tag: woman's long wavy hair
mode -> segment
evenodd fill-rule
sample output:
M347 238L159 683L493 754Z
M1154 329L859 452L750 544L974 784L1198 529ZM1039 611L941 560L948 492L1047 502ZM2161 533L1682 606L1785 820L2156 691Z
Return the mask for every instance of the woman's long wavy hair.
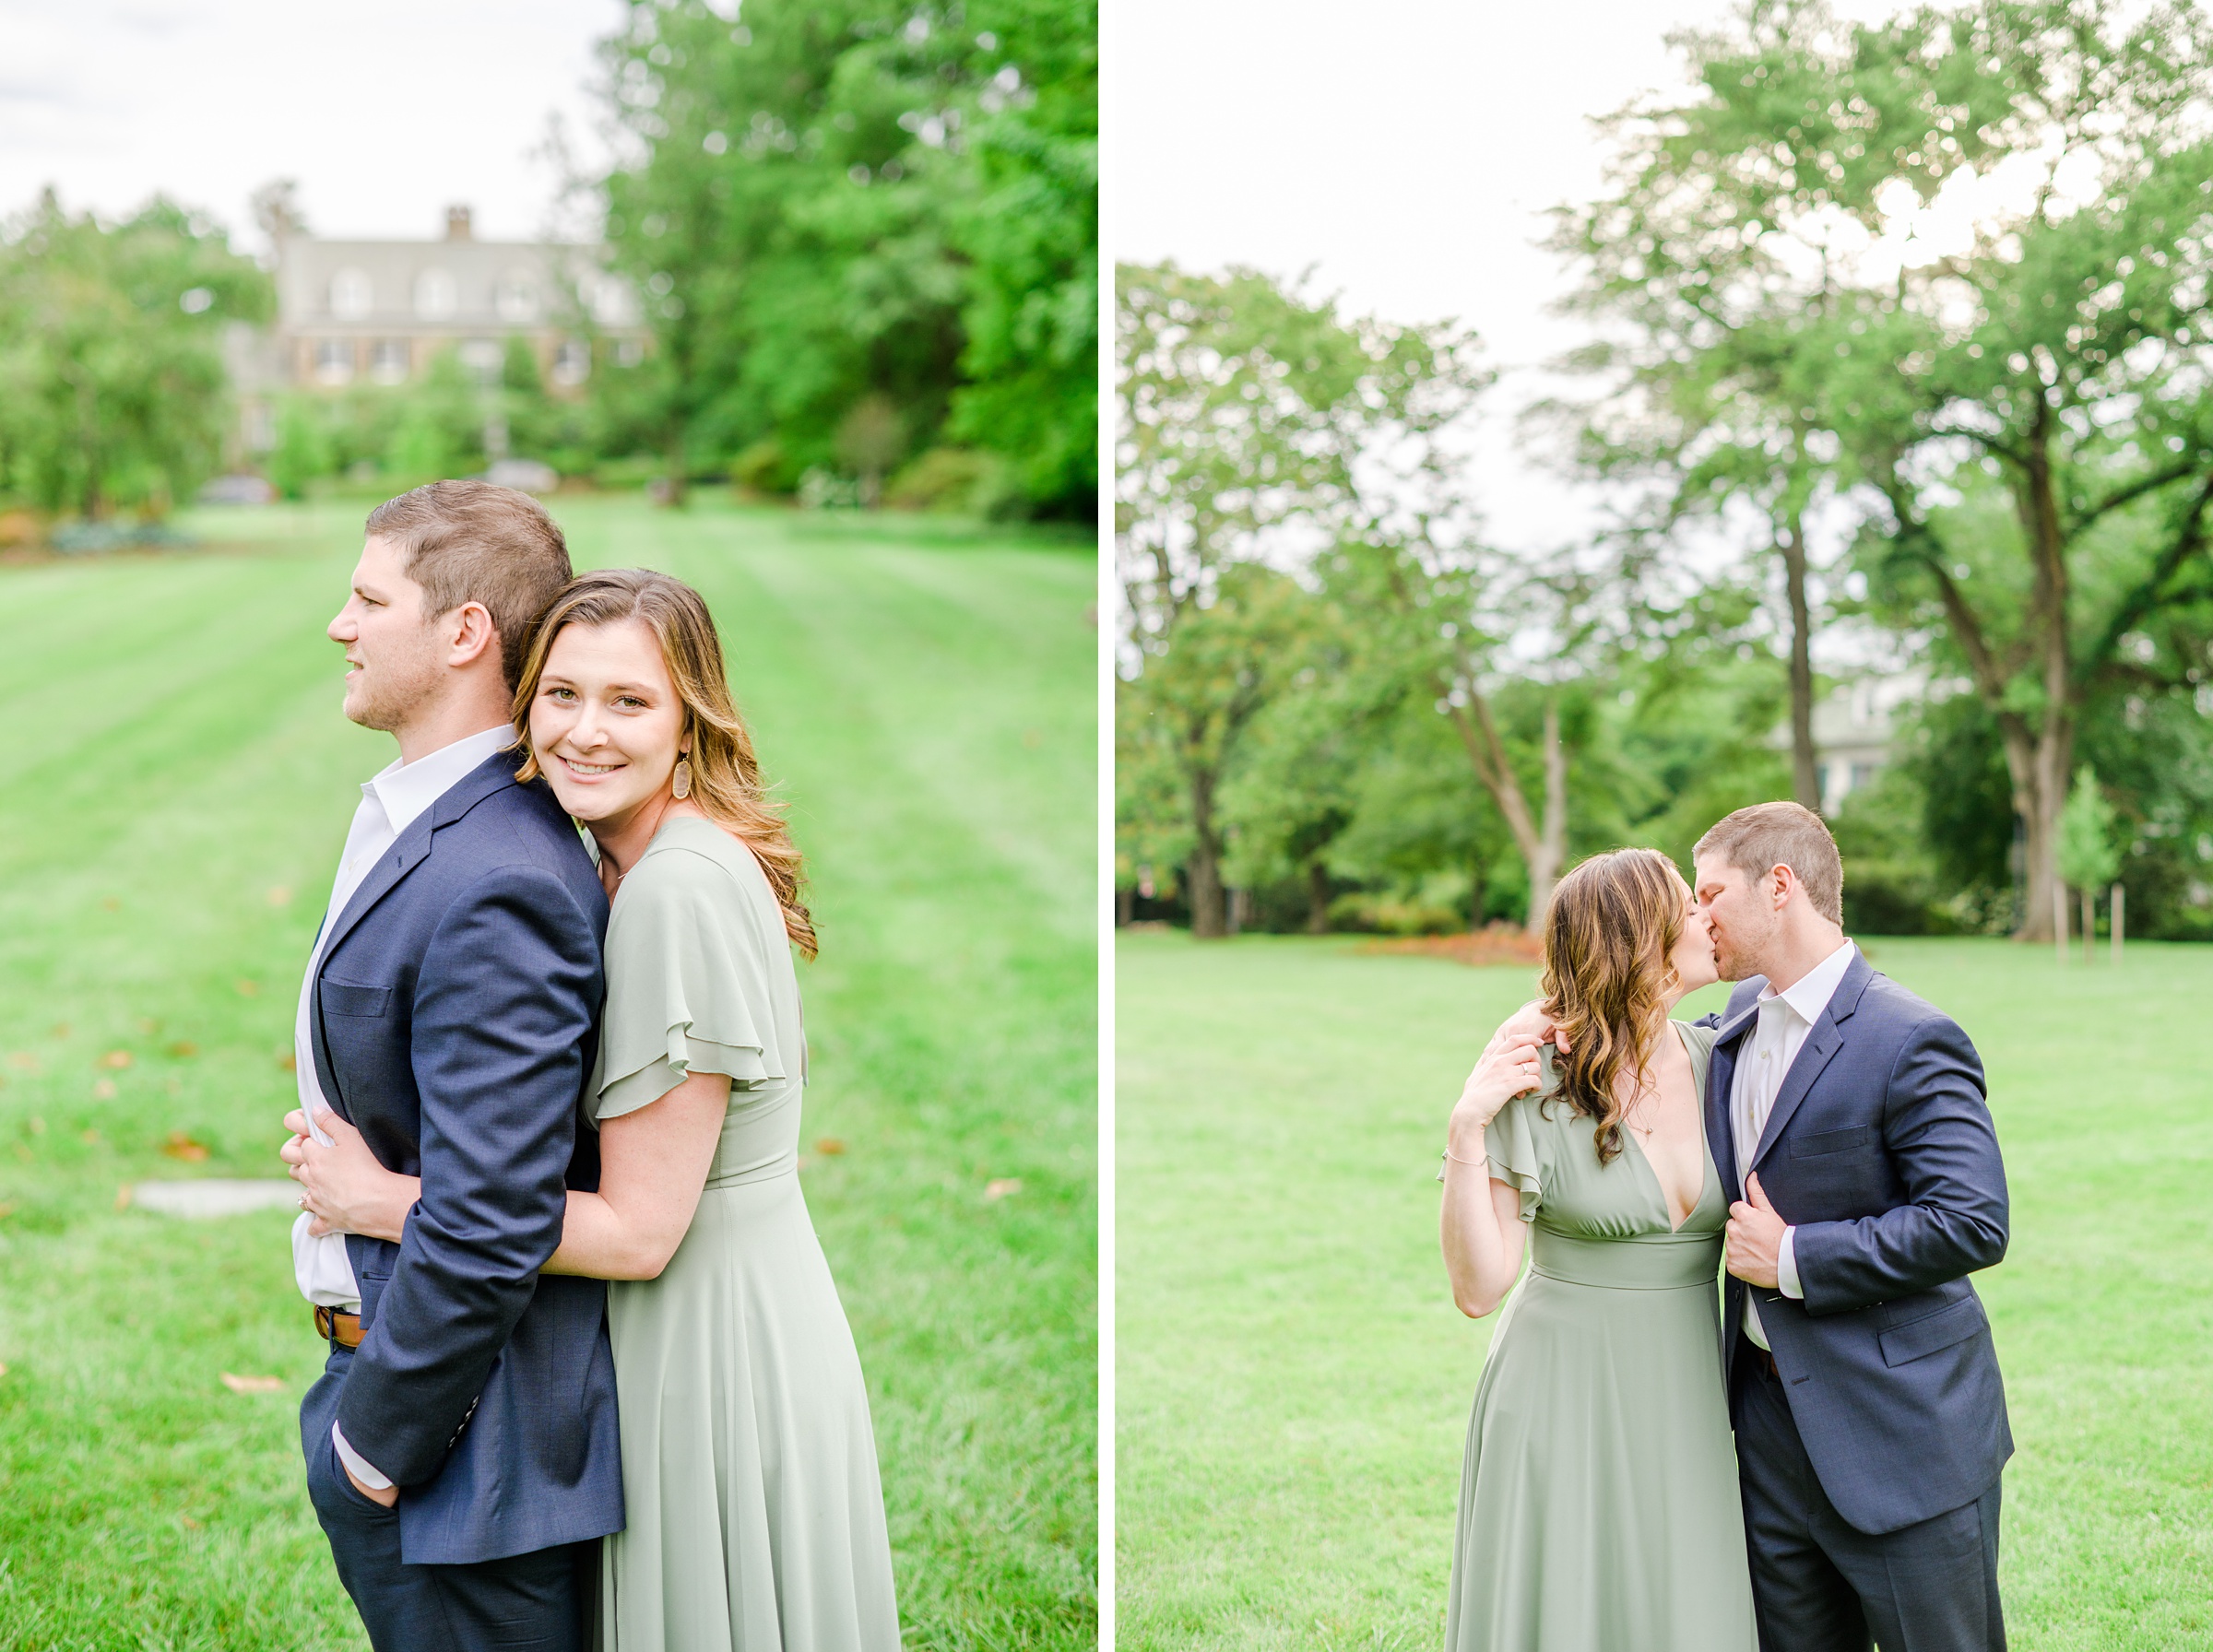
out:
M787 937L809 960L817 956L817 939L808 908L799 898L804 880L802 856L792 842L780 807L769 798L763 785L750 732L728 690L719 635L704 601L694 589L668 575L646 570L610 570L584 574L565 585L538 618L531 632L513 706L513 720L527 740L528 719L553 639L569 624L602 626L636 619L654 631L684 711L679 748L688 745L692 778L690 795L707 817L740 837L758 858L782 910ZM518 773L527 782L541 771L534 749Z
M1684 927L1684 892L1672 862L1654 849L1628 848L1590 856L1556 886L1544 930L1544 1009L1566 1037L1569 1053L1558 1058L1559 1095L1580 1115L1595 1120L1594 1141L1602 1166L1622 1152L1621 1125L1630 1104L1650 1081L1650 1063L1667 1021L1667 997L1677 982L1672 957Z

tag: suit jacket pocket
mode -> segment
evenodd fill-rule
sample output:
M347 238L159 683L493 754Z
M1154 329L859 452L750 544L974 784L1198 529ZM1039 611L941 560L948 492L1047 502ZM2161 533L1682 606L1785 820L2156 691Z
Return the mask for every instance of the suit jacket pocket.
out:
M1790 1140L1790 1153L1793 1158L1805 1158L1835 1153L1867 1145L1874 1138L1875 1131L1872 1126L1861 1126L1792 1137Z
M386 1012L391 996L391 988L348 983L326 977L320 984L319 997L325 1013L360 1017L383 1017Z
M1884 1331L1877 1338L1887 1364L1895 1367L1929 1355L1982 1332L1988 1322L1979 1299L1970 1295L1935 1312Z

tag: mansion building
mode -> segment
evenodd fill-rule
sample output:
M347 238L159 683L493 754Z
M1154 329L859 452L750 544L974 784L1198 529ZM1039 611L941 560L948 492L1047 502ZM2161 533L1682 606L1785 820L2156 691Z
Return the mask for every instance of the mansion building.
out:
M467 206L449 207L443 239L418 241L327 241L295 231L277 239L277 319L271 331L239 329L229 342L233 382L240 392L246 447L266 452L274 442L274 397L291 388L402 384L424 374L434 358L449 350L484 381L497 378L510 339L521 337L534 349L543 380L557 393L578 391L598 363L633 364L642 358L648 336L630 284L606 270L599 248L476 239Z

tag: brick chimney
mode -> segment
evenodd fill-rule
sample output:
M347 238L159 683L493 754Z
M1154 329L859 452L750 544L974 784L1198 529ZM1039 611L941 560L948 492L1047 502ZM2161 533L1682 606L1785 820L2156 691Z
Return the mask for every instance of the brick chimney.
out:
M471 208L466 205L453 205L446 209L446 239L450 242L466 242L472 239Z

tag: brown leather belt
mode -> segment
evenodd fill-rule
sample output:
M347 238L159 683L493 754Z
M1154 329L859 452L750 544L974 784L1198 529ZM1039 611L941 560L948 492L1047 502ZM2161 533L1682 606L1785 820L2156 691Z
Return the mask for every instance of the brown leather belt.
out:
M1761 1349L1747 1338L1741 1339L1743 1354L1749 1359L1754 1368L1763 1373L1772 1379L1780 1381L1780 1373L1771 1351Z
M359 1315L317 1304L314 1310L314 1323L318 1335L345 1348L358 1348L364 1337Z

